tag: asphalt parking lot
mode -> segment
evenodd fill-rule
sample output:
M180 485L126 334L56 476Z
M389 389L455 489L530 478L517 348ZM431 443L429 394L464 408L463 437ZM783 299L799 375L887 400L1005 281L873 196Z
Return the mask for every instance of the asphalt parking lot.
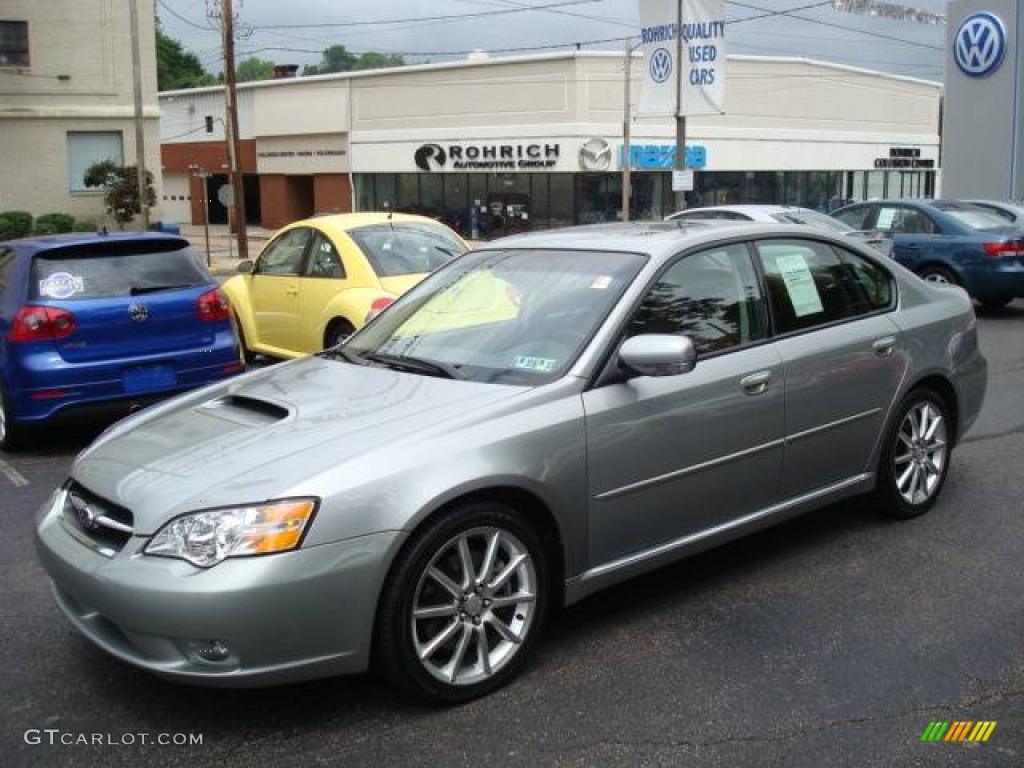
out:
M958 449L942 499L927 516L899 524L879 518L863 500L838 505L603 592L559 614L523 677L487 699L449 710L421 708L370 676L251 691L205 690L165 683L108 657L79 636L59 614L31 546L31 517L96 428L68 430L49 435L34 452L0 456L0 507L5 536L0 537L0 663L4 672L0 719L0 763L7 765L133 765L144 759L163 765L329 765L802 766L1024 766L1024 301L980 318L981 339L990 363L990 388L982 417ZM922 731L934 720L996 720L997 725L986 743L921 743ZM202 734L202 743L188 746L125 744L128 734ZM73 736L101 734L116 745L48 744L46 728ZM40 744L25 736L38 728Z

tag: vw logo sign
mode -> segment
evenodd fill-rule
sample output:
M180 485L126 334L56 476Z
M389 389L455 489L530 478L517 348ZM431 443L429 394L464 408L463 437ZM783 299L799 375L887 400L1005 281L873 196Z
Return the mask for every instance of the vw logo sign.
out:
M131 305L129 309L129 316L131 320L137 323L142 323L147 321L149 316L149 310L145 305L136 303Z
M605 171L610 167L612 151L610 144L602 138L591 138L581 146L579 153L579 162L581 169L589 171Z
M420 146L415 152L414 157L414 161L417 167L424 171L440 170L445 165L446 159L446 154L443 148L439 144L430 143Z
M1006 32L1002 21L992 13L980 12L967 17L958 28L954 37L954 57L959 68L966 75L977 78L988 76L998 68L1004 59L1006 51Z
M669 78L672 72L672 56L666 48L658 48L652 54L649 67L651 77L655 83L663 83Z

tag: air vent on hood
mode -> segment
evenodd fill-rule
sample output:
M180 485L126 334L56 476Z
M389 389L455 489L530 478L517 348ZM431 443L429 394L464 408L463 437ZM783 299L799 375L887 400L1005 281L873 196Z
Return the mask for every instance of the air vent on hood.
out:
M289 411L284 407L268 401L243 395L229 395L202 405L199 410L205 413L239 424L256 426L273 423L284 419L289 415Z

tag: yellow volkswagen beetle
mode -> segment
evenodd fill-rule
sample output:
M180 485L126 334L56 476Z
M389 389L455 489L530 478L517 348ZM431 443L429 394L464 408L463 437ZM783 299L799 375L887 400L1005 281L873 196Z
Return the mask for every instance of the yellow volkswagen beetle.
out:
M246 354L256 353L281 358L294 358L330 347L357 329L434 270L467 250L466 244L452 230L429 218L405 214L358 213L321 216L295 222L277 232L254 262L241 262L238 274L221 287L231 301Z

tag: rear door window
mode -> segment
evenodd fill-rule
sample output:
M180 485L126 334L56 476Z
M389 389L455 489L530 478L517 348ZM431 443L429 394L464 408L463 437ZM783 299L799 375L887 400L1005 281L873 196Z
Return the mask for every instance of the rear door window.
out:
M937 227L929 216L917 209L904 206L896 206L884 205L879 208L875 229L888 233L897 234L933 234L937 232Z
M73 300L122 297L195 287L210 284L212 280L197 254L181 241L161 242L122 242L112 241L40 253L33 259L30 298L37 299Z
M362 227L350 230L349 234L365 255L377 276L382 277L428 273L437 269L466 250L462 243L446 229L426 224L395 223Z
M857 257L850 253L845 260L829 244L808 240L769 240L756 243L765 275L777 333L784 334L857 317L875 311L891 302L891 285L886 274L879 267L867 263L859 271L853 262Z

